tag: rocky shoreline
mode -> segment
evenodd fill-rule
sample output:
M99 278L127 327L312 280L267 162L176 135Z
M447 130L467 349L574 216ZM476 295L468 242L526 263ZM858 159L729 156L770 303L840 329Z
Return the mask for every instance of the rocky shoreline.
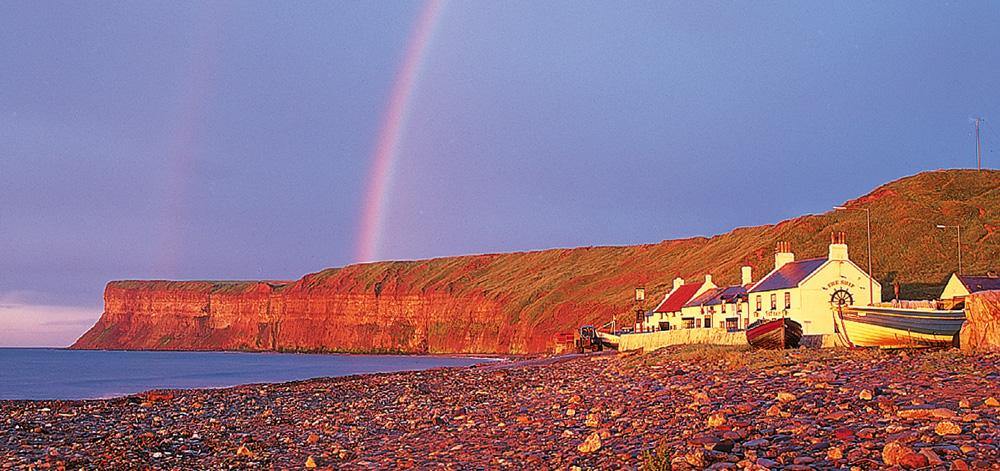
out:
M575 356L508 364L241 386L214 390L157 391L116 399L85 401L0 401L0 468L74 469L365 468L528 469L684 469L875 469L883 467L941 469L1000 469L1000 354L964 354L956 350L900 352L843 349L752 352L732 347L673 347L646 354Z

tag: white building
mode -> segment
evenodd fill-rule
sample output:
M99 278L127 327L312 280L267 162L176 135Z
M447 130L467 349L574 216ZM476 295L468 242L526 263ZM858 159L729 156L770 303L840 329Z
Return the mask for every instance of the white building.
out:
M752 321L747 301L747 290L751 285L751 267L743 266L741 284L717 288L706 292L692 299L682 308L681 319L685 326L689 328L712 328L729 331L744 329Z
M964 303L965 297L977 291L992 290L1000 290L1000 278L994 273L989 273L984 276L961 275L955 274L951 276L942 293L940 299L945 302L948 308L953 308L958 305Z
M780 242L775 254L775 268L747 291L751 319L789 317L801 324L805 335L832 334L837 331L834 316L838 306L855 304L866 305L872 301L881 302L881 286L877 281L871 280L866 272L849 260L847 243L843 233L835 233L827 257L796 261L788 243Z
M672 290L666 294L660 304L649 313L646 317L643 330L647 331L668 330L684 328L679 317L683 306L693 298L717 286L712 282L712 275L706 275L704 281L699 282L687 283L681 278L674 278Z

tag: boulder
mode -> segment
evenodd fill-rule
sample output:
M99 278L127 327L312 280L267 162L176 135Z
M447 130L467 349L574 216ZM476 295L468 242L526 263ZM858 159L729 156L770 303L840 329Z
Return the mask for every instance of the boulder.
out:
M962 349L966 351L987 351L1000 352L1000 290L975 292L966 298L966 320L960 332L960 344Z

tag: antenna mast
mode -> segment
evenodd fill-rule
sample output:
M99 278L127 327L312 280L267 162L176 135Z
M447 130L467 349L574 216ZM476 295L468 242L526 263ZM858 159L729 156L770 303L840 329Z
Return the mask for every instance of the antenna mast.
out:
M976 143L977 163L977 170L981 172L981 149L980 130L980 126L982 119L981 117L976 117L975 120Z

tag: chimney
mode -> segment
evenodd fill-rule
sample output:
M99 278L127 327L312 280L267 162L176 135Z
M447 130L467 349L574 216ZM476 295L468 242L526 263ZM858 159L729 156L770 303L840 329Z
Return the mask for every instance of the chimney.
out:
M775 255L775 270L779 269L786 264L794 261L794 255L791 251L789 242L778 242L777 245Z
M712 279L712 275L710 274L706 274L705 277L705 283L708 284L713 284Z
M742 266L741 269L741 285L746 286L752 283L752 268L749 266Z
M673 280L673 290L677 290L678 288L684 284L684 279L680 277L678 277Z
M828 259L831 260L844 261L848 260L848 248L846 242L846 234L841 231L831 233L831 242L829 249Z

